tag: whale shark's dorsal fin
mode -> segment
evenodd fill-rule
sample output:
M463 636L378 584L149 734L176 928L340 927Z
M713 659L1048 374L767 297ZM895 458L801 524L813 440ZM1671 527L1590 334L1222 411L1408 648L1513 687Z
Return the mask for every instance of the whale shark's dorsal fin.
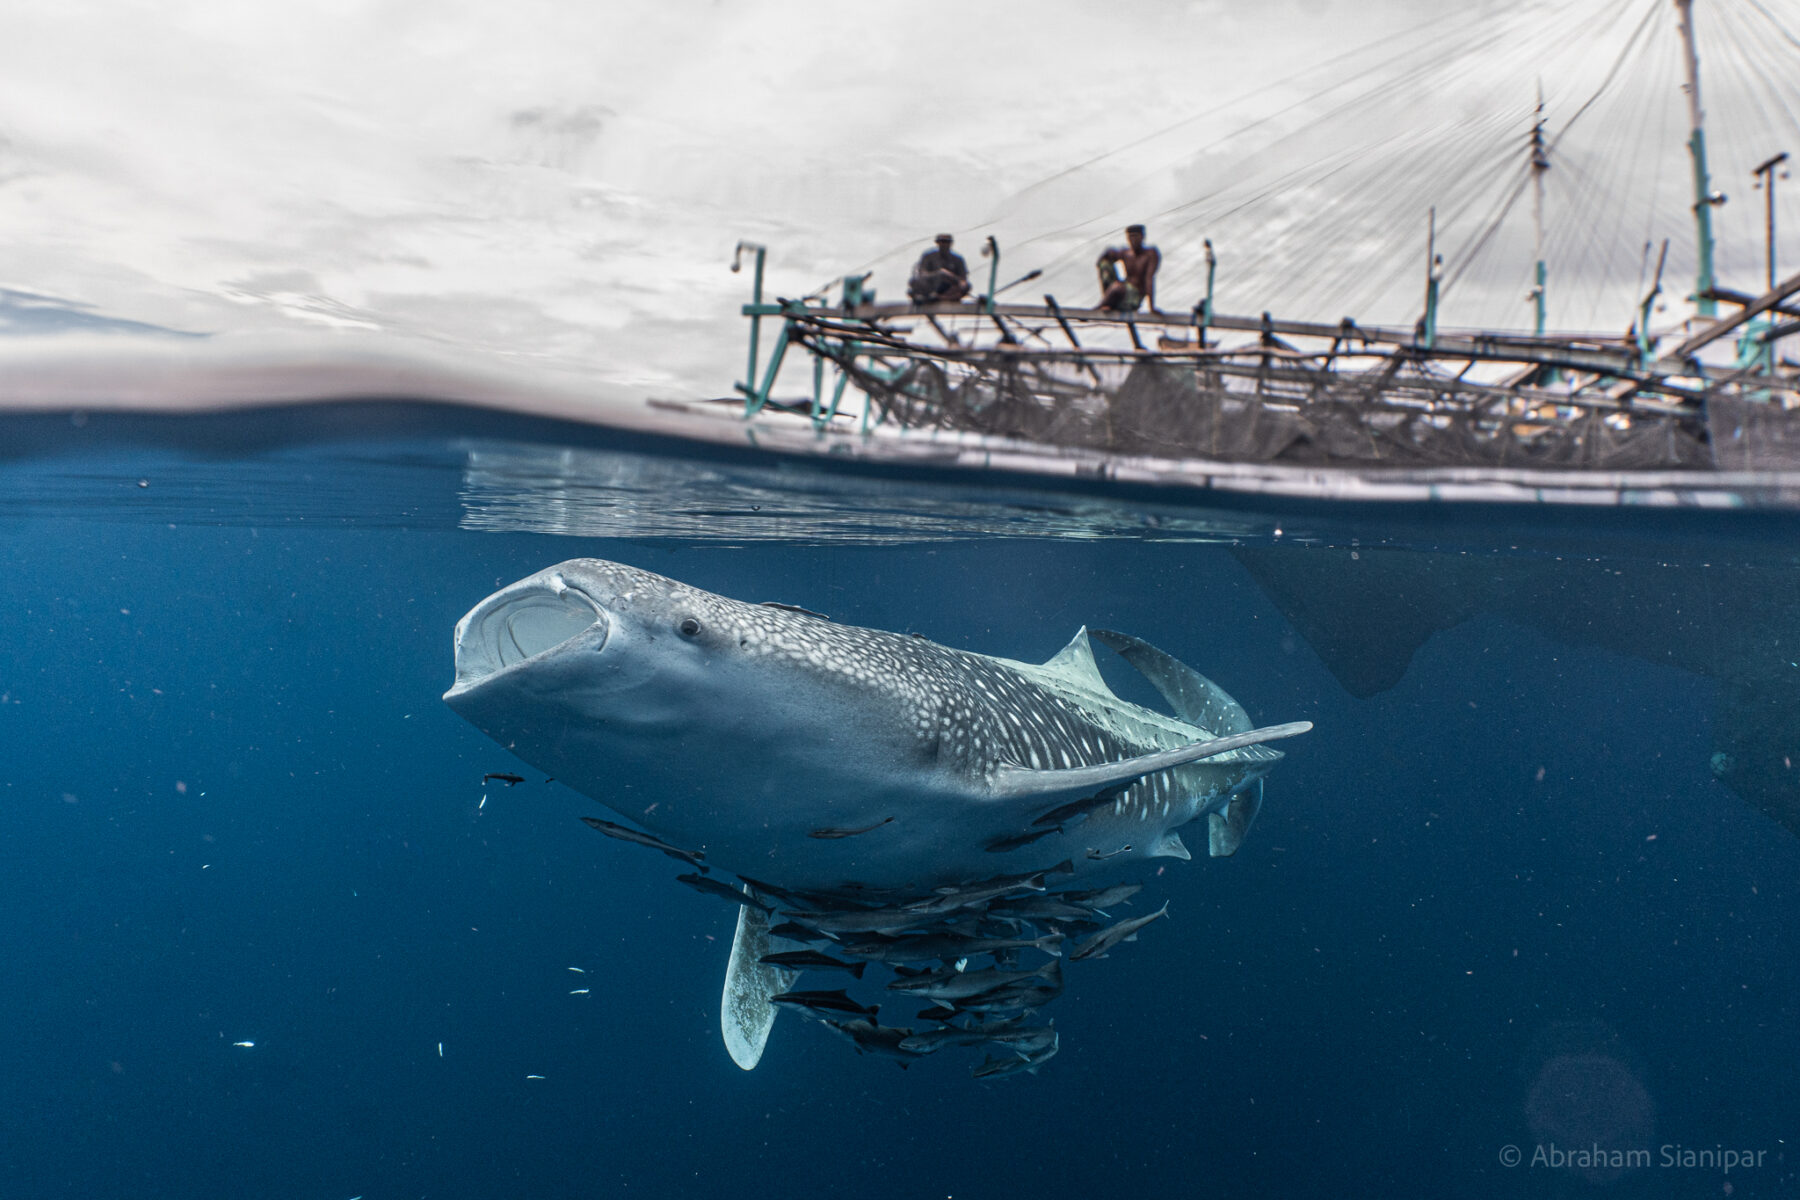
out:
M1068 681L1088 690L1111 694L1110 689L1098 670L1089 641L1087 628L1083 625L1063 649L1043 664L1043 669L1056 674Z
M1125 784L1151 773L1194 762L1228 752L1302 734L1312 729L1312 722L1302 721L1247 731L1226 737L1209 739L1112 763L1072 768L1047 770L1004 765L997 768L990 779L988 794L993 799L1023 798L1041 802L1075 798L1112 785ZM1279 756L1277 751L1258 751L1268 762Z
M1201 674L1172 656L1135 637L1106 630L1093 630L1091 636L1116 652L1145 676L1166 699L1177 716L1201 728L1223 735L1243 733L1254 728L1247 712L1224 690Z

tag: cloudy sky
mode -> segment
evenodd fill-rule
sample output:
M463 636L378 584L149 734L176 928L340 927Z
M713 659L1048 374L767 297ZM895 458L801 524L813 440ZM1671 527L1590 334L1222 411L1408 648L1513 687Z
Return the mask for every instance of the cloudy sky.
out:
M1553 324L1623 329L1640 282L1644 242L1671 237L1670 273L1692 270L1673 8L1664 0L1475 3L1173 0L1107 5L1048 0L853 6L748 0L569 3L564 0L323 0L307 5L215 0L20 0L0 44L0 287L44 295L112 317L196 331L357 329L577 368L653 395L723 395L741 366L746 277L726 270L739 238L767 244L772 292L800 296L847 272L872 270L884 296L899 297L910 260L944 229L971 259L989 233L1003 246L1002 279L1042 267L1045 285L1071 303L1090 303L1092 256L1129 220L1146 220L1167 255L1164 307L1189 307L1199 297L1203 236L1219 246L1222 310L1411 322L1423 284L1425 211L1434 204L1454 285L1446 316L1451 322L1526 325L1531 239L1523 149L1540 80L1553 135L1575 115L1550 176ZM1795 0L1697 0L1715 169L1733 200L1721 212L1727 281L1752 289L1762 274L1761 196L1750 192L1747 168L1781 148L1800 150L1800 48Z

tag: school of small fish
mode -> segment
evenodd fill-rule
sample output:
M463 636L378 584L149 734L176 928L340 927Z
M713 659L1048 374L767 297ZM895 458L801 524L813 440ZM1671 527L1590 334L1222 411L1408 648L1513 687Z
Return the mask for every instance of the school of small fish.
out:
M1134 882L1082 890L1057 889L1054 880L1074 873L1066 862L1046 871L999 877L922 894L865 890L854 895L797 891L740 876L741 887L696 871L676 878L696 890L768 915L770 941L804 948L772 950L759 961L786 969L842 972L861 985L871 964L887 969L886 997L863 1002L844 989L792 989L770 997L771 1002L819 1022L850 1041L858 1052L889 1058L903 1067L948 1047L972 1047L985 1053L971 1073L981 1079L1034 1071L1058 1052L1061 1040L1053 1022L1037 1015L1064 991L1063 963L1100 958L1169 912L1166 903L1154 913L1115 920L1112 910L1128 903L1144 886ZM643 832L585 817L588 826L622 841L652 849L705 871L700 855L679 849ZM880 1010L911 1000L931 1002L906 1024L882 1024ZM1042 956L1042 963L1026 964L1026 954ZM854 836L857 831L832 831L834 836Z

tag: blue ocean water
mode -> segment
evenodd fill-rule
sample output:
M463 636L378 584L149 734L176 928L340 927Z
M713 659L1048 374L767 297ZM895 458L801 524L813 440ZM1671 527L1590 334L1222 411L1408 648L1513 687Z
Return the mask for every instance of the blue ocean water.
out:
M1790 1196L1796 1188L1800 840L1717 776L1721 681L1695 669L1725 618L1780 621L1793 563L1788 519L1660 512L1585 515L1409 508L1327 511L1296 502L1207 508L1186 497L1013 489L719 457L550 425L462 415L411 426L386 410L350 408L277 426L246 418L10 419L0 456L1 963L0 1196L377 1198L607 1195L931 1198L1241 1195ZM775 600L985 653L1041 661L1083 624L1137 633L1197 667L1235 695L1259 723L1314 721L1269 778L1265 810L1238 856L1136 868L1138 914L1168 901L1171 917L1103 961L1070 964L1067 993L1052 1006L1063 1048L1037 1075L977 1081L950 1051L901 1071L790 1015L779 1020L760 1067L740 1072L720 1044L718 1002L734 912L674 882L675 863L590 833L576 818L610 813L516 761L445 707L454 621L499 585L577 555L618 559L742 600ZM1308 593L1327 608L1366 552L1485 593L1483 581L1535 573L1535 598L1473 614L1425 641L1386 690L1355 696L1256 572L1314 555ZM1634 1150L1648 1159L1618 1170L1567 1154ZM1725 1170L1682 1153L1725 1149L1761 1159ZM1552 603L1576 616L1534 622L1524 607ZM1123 694L1153 703L1144 685L1109 669Z

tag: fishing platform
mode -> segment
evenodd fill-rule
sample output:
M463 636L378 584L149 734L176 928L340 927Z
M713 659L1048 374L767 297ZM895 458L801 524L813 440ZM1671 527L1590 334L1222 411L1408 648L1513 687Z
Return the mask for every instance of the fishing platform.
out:
M1698 266L1687 315L1660 322L1668 241L1624 331L1547 332L1542 185L1555 141L1545 138L1541 92L1521 186L1534 185L1535 323L1529 331L1441 327L1442 275L1435 210L1429 216L1420 316L1410 325L1309 321L1220 313L1214 303L1217 262L1211 240L1205 242L1205 295L1190 308L1126 312L1066 303L1046 292L1037 304L1002 300L1003 294L1041 276L1036 270L1000 287L1000 245L985 239L987 288L964 302L878 303L868 274L849 275L800 300L764 297L765 247L741 241L731 269L755 254L747 368L737 387L746 419L773 407L806 416L817 426L965 431L1034 443L1135 455L1332 467L1451 466L1585 470L1760 470L1800 468L1800 363L1781 356L1779 343L1800 331L1800 274L1776 279L1774 183L1783 153L1755 169L1767 199L1767 278L1755 293L1721 287L1715 278L1711 210L1725 199L1711 189L1689 0L1675 0L1685 54ZM777 383L796 350L811 362L810 394L776 396ZM774 331L763 354L765 324Z
M1800 310L1783 302L1800 291L1800 274L1759 297L1729 297L1737 309L1668 346L1598 334L1536 334L1314 323L1210 313L1204 304L1187 313L1132 313L1064 306L1048 294L1041 303L880 304L866 298L859 279L846 279L841 302L783 301L745 305L746 317L780 322L766 363L758 363L756 326L744 393L746 418L768 406L786 354L797 347L811 357L814 387L808 399L783 404L822 425L859 412L864 430L890 421L905 429L953 429L1118 452L1306 464L1445 464L1619 468L1752 468L1758 464L1730 454L1754 430L1759 447L1800 401L1800 371L1771 354L1776 340L1800 330ZM1700 352L1735 335L1735 362L1704 362ZM866 399L860 406L843 403L851 385Z

